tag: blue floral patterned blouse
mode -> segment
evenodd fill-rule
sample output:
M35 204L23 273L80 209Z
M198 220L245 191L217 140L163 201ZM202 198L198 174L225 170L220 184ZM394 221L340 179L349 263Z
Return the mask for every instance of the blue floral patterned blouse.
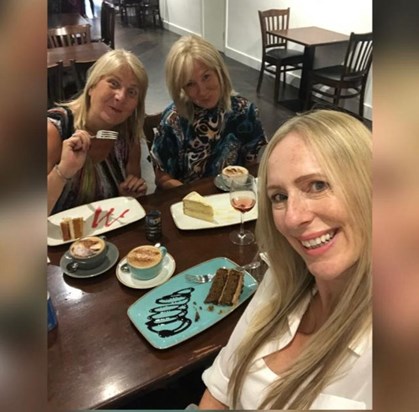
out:
M207 176L216 176L226 166L231 164L246 166L246 164L255 162L259 151L267 142L258 114L256 106L245 98L240 96L231 96L231 111L226 111L219 108L205 109L195 106L195 115L191 125L186 118L180 117L173 102L163 112L161 121L155 136L151 152L154 163L163 171L175 178L185 183L191 182Z

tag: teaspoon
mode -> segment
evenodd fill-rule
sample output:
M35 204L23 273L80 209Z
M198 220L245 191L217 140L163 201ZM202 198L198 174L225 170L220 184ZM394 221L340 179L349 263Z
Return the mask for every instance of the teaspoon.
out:
M79 267L79 264L77 262L73 261L72 261L68 263L66 267L69 272L73 273L77 271Z

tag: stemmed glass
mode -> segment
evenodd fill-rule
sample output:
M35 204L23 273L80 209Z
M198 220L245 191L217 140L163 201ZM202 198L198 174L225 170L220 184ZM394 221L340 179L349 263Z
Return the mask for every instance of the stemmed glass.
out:
M243 245L248 245L253 243L255 239L253 233L249 230L244 230L244 213L248 212L255 206L257 193L256 186L256 179L251 175L247 175L245 179L242 175L240 178L232 179L230 187L230 202L233 208L241 212L241 218L240 229L230 233L230 239L234 244Z

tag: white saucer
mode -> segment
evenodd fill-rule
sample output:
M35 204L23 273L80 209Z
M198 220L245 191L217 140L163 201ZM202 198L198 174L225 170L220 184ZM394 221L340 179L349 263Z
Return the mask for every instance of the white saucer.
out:
M230 189L224 182L222 178L221 174L218 174L214 179L214 183L216 187L223 191L228 192L230 191Z
M97 276L102 274L112 267L117 261L119 257L119 249L113 244L107 241L108 249L107 254L105 260L98 266L92 269L78 269L74 272L69 272L67 269L67 264L72 260L68 253L69 252L65 252L60 261L60 266L63 272L67 275L74 278L89 278Z
M119 281L126 286L137 289L146 289L154 287L159 285L163 283L169 279L173 275L176 266L174 258L168 253L167 253L163 261L163 266L161 271L155 278L148 280L141 280L133 278L130 273L123 272L120 267L126 263L126 257L120 260L117 266L116 271L116 275Z

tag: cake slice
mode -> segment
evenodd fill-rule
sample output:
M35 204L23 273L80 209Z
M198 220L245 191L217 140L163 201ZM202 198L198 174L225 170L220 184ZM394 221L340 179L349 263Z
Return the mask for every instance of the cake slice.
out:
M243 287L244 273L231 269L219 268L217 271L215 276L212 281L211 287L207 296L204 301L204 303L210 303L220 305L226 305L231 306L237 303L241 294Z
M204 303L209 303L218 304L218 301L223 291L228 274L228 270L222 268L217 270L216 274L212 280L210 289L208 294L204 301Z
M221 295L218 302L221 305L234 305L238 302L243 286L243 273L235 270L231 269L228 274L226 282Z
M84 219L81 217L72 218L68 217L63 219L60 223L61 232L63 240L66 241L70 240L77 239L83 236L84 228Z
M214 220L214 210L212 206L197 192L193 191L187 195L182 199L183 205L183 213L186 215L211 222Z

